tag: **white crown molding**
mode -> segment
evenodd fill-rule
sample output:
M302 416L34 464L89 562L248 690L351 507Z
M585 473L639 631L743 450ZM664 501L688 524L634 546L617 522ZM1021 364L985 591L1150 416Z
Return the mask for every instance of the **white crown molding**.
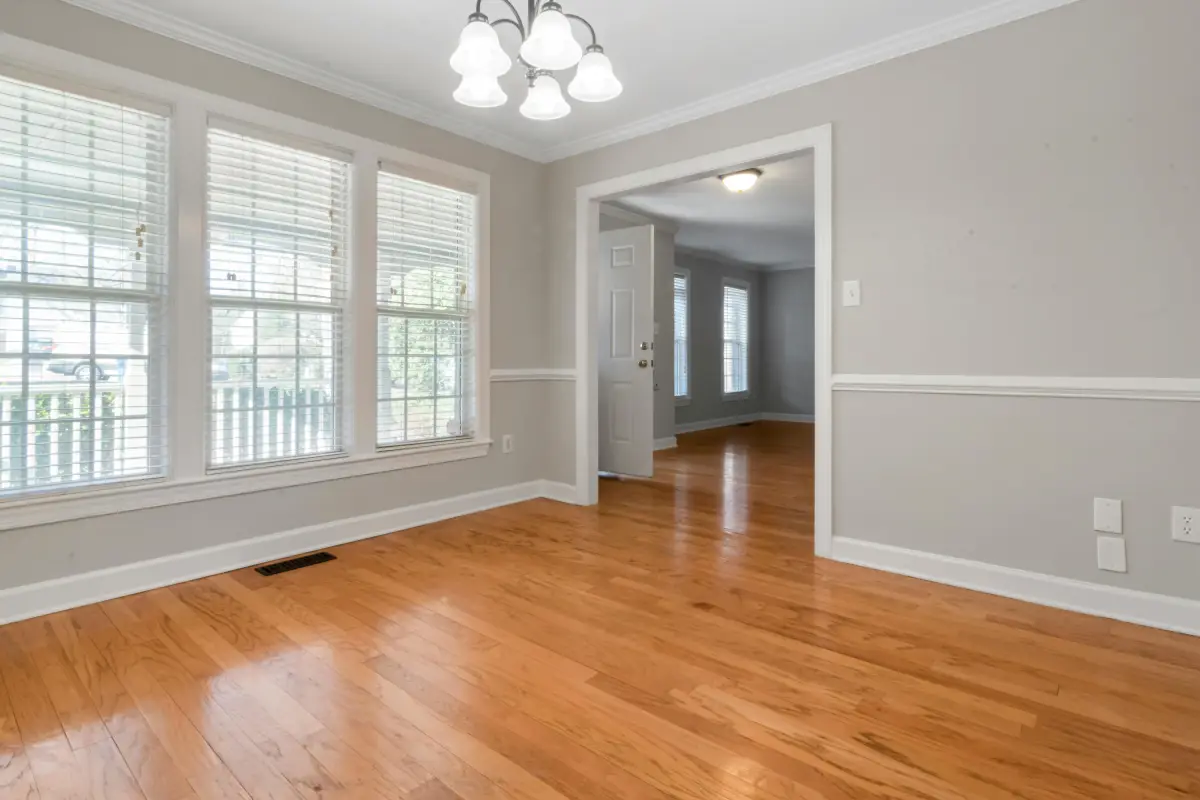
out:
M1200 602L1192 600L1076 580L865 541L834 536L831 558L841 562L1038 604L1193 635L1200 636Z
M519 139L415 102L164 13L135 0L63 0L70 4L239 61L538 162L548 163L655 132L764 99L1069 4L1078 0L1005 0L803 66L621 126L550 147Z
M1200 379L1172 378L1008 376L834 374L833 389L839 392L860 392L1005 396L1200 402Z
M464 137L539 162L547 161L543 147L464 120L366 84L342 76L159 11L134 0L63 0L72 5L237 61Z
M684 105L669 109L622 126L547 148L541 154L545 161L552 162L629 140L752 103L945 43L1069 4L1078 0L999 0L992 4L916 29L885 38L874 43L815 62Z
M787 264L765 265L752 268L760 272L769 273L777 273L806 270L810 270L814 269L814 265L810 263L791 263Z

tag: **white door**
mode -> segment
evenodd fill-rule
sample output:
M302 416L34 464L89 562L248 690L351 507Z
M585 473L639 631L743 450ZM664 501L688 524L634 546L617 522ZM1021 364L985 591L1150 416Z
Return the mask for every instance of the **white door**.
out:
M653 473L653 225L601 233L599 269L599 355L599 471L649 478Z

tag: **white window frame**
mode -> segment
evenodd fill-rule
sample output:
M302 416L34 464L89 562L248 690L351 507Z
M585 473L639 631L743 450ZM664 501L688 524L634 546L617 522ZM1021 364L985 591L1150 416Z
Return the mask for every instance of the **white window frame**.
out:
M0 530L4 530L358 476L486 456L490 448L490 322L490 177L486 173L79 55L0 33L0 68L21 79L139 107L147 102L170 107L169 163L167 420L168 468L166 476L67 492L47 492L0 501ZM344 453L310 461L256 466L210 474L207 469L208 311L205 258L206 140L210 117L351 153L349 291L344 330ZM375 445L376 344L375 285L376 175L380 161L403 166L415 175L477 195L475 282L479 299L474 330L476 431L470 439L378 451Z
M719 353L719 373L721 377L722 400L728 402L748 400L752 397L752 382L754 365L752 356L753 340L753 328L751 321L753 314L753 295L750 282L725 276L722 280L720 311L721 339L722 344ZM728 393L724 391L724 298L726 286L745 290L747 299L747 330L745 362L746 366L746 391Z
M676 266L673 272L672 282L675 276L682 276L685 282L686 310L686 334L684 352L684 356L687 369L687 391L684 395L674 396L674 406L679 407L688 406L691 402L692 394L693 374L691 370L691 357L692 339L691 335L693 302L692 291L692 281L690 269ZM675 375L672 374L672 389L674 393ZM672 290L672 299L673 303L672 316L674 318L674 294ZM677 333L673 336L672 347L674 353L674 339L678 338ZM673 370L678 369L678 363L673 364Z

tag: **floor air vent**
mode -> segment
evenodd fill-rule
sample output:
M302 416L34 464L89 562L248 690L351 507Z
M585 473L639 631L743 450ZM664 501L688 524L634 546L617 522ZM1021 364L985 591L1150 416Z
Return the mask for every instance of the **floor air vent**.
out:
M320 552L261 566L256 568L256 572L264 576L270 576L334 560L335 556L327 552Z

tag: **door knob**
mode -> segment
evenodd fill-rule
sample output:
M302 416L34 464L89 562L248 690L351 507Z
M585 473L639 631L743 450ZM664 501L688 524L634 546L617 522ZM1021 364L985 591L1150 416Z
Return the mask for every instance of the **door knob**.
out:
M638 362L638 366L641 368L645 368L648 367L648 361L644 359L643 359Z

